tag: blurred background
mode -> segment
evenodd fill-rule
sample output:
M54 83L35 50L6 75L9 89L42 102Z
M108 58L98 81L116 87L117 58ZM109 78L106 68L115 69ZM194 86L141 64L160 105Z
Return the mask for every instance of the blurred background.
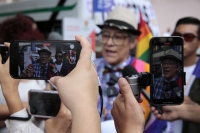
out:
M94 53L94 57L99 56L99 52L101 51L101 47L98 41L98 33L100 33L100 29L95 24L102 24L106 18L108 13L116 6L122 6L131 9L137 15L138 23L139 24L141 20L140 18L145 21L149 28L153 36L169 36L174 28L176 22L179 18L188 16L192 16L200 19L200 14L199 16L200 8L200 0L0 0L0 23L5 20L9 18L14 17L16 14L21 13L32 18L35 22L39 30L44 33L47 38L53 40L61 40L59 39L69 40L74 39L74 35L78 33L88 38L91 43L93 47Z

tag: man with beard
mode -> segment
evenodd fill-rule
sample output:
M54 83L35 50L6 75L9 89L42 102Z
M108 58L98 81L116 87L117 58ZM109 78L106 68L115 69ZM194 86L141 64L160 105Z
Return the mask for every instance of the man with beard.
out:
M162 77L158 78L156 78L153 82L154 89L153 98L156 99L165 99L174 98L178 98L182 97L180 93L175 92L174 88L176 87L177 89L177 86L180 91L180 89L182 90L181 86L182 84L182 77L181 77L178 75L181 68L181 64L180 66L181 61L180 56L178 52L172 49L168 49L170 50L165 51L165 55L160 57L162 67L163 75Z
M49 47L43 47L43 49L39 50L38 53L40 57L40 62L33 65L29 65L27 69L27 76L29 77L44 78L51 78L53 76L58 76L58 73L53 64L49 63L49 60L51 53L48 48Z

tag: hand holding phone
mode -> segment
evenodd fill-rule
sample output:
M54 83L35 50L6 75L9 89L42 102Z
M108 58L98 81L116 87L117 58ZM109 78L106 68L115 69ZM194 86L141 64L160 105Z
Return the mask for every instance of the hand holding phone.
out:
M177 105L182 103L184 98L184 90L183 88L184 82L183 61L183 39L179 37L153 37L150 41L150 61L151 83L151 87L150 92L151 96L151 100L154 105Z

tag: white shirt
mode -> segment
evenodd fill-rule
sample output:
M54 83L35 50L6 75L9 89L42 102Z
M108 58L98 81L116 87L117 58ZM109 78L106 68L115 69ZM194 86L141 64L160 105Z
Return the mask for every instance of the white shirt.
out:
M26 121L12 120L6 120L5 123L7 128L9 132L10 133L43 133L43 131L34 125L31 121L31 120ZM10 115L13 117L20 117L24 118L28 117L28 115L25 108L24 109L14 113L15 114Z
M60 73L62 66L63 63L62 63L59 65L55 63L56 68Z
M194 65L186 67L184 67L184 72L186 72L186 85L189 86L187 85L191 83L188 83L193 81L191 81L192 75L192 74L196 66L196 64L194 64ZM182 127L183 121L181 120L175 120L177 121L173 121L173 133L182 133ZM187 87L186 89L186 86L184 86L184 95L187 96L188 96L190 91L191 87Z
M46 88L46 84L44 80L25 80L27 81L23 80L25 81L20 82L18 87L20 98L22 102L28 102L28 92L30 89L34 89L43 90ZM44 120L35 119L33 116L32 119L31 119L34 124L38 127L42 129L44 128ZM0 87L0 104L6 104L6 102L2 93L1 86ZM8 133L8 129L7 131L6 127L2 128L0 128L0 133Z

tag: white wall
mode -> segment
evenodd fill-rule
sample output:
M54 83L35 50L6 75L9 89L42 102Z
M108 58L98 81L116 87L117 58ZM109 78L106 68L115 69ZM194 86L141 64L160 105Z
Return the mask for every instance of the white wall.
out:
M200 19L200 0L151 0L152 5L156 15L158 24L159 26L161 35L165 32L168 27L172 30L174 29L175 24L179 18L180 19L182 17L191 16L195 17L199 19Z

